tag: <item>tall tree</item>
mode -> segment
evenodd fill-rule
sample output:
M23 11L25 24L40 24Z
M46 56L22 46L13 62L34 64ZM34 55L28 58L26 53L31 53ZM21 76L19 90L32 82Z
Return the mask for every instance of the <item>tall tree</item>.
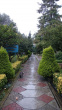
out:
M58 10L58 8L62 7L58 5L57 5L56 1L60 1L58 0L41 0L44 2L40 4L40 9L39 7L38 13L41 13L42 15L43 16L39 17L39 27L42 28L46 27L48 25L52 25L56 23L57 25L58 21L61 22L61 19L60 19L62 16L62 15L59 15Z
M41 40L37 43L41 42L43 46L43 48L48 47L50 45L54 46L52 47L56 49L54 50L58 50L60 49L55 47L57 47L57 43L59 45L60 40L62 37L61 38L62 35L60 29L59 31L59 27L62 27L62 23L61 19L62 15L61 16L58 12L58 9L62 7L58 5L57 2L58 1L60 0L42 0L42 3L40 5L40 9L39 7L38 13L42 14L41 15L39 18L39 26L38 24L39 29L38 33L36 35L35 41L38 42L36 41L40 39ZM57 35L57 31L55 30L57 29L59 34ZM60 50L62 46L62 45L61 45ZM59 39L59 43L58 40L57 39ZM56 46L54 44L55 42ZM59 35L61 36L57 36ZM55 40L52 40L53 39Z
M11 25L16 26L16 23L13 22L13 19L12 21L8 15L4 13L5 14L0 14L0 24L3 25L8 25L13 24Z
M32 45L33 47L32 42L32 41L31 37L28 37L24 34L18 33L18 36L19 40L18 38L19 46L19 54L23 55L21 54L25 53L26 55L28 52L28 50L32 51Z
M10 46L18 43L18 40L17 33L16 29L11 27L12 26L4 25L0 25L0 46L6 47L4 46Z
M31 36L31 32L29 32L28 39L28 50L32 51L33 43Z

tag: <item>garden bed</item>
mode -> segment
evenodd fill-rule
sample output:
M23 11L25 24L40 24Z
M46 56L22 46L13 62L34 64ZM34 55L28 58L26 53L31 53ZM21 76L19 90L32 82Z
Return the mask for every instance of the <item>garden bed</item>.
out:
M48 84L54 96L54 97L56 100L60 109L61 110L62 110L62 93L61 95L58 93L56 88L55 87L53 83L48 81Z

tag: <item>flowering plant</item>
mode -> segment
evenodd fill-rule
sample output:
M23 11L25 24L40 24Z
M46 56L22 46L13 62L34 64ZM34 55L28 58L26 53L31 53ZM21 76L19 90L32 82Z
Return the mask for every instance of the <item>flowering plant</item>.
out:
M58 93L62 93L62 74L60 73L54 73L53 77L54 75L53 80L53 82L57 89Z

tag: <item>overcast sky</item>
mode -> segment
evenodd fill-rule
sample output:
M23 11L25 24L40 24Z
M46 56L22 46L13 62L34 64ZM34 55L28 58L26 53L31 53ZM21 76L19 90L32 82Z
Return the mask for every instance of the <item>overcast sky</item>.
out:
M38 8L39 10L39 4L38 6L37 2L41 3L42 0L0 0L0 12L1 14L4 13L10 16L10 17L17 25L18 29L20 32L26 34L24 35L28 35L31 30L32 35L33 34L38 30L37 26L38 22L38 19L36 19L40 16L37 12ZM59 0L61 5L62 5L61 0ZM62 10L61 13L62 15Z

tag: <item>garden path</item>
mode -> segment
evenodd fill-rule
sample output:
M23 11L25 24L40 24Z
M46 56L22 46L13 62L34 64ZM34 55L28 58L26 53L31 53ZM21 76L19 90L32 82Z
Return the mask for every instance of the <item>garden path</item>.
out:
M24 66L22 70L24 73L23 78L19 78L17 79L11 92L5 102L3 106L2 110L60 110L57 104L51 91L48 85L48 84L43 77L38 75L37 71L39 62L40 61L40 57L37 56L32 54L31 56L25 64L22 65Z

